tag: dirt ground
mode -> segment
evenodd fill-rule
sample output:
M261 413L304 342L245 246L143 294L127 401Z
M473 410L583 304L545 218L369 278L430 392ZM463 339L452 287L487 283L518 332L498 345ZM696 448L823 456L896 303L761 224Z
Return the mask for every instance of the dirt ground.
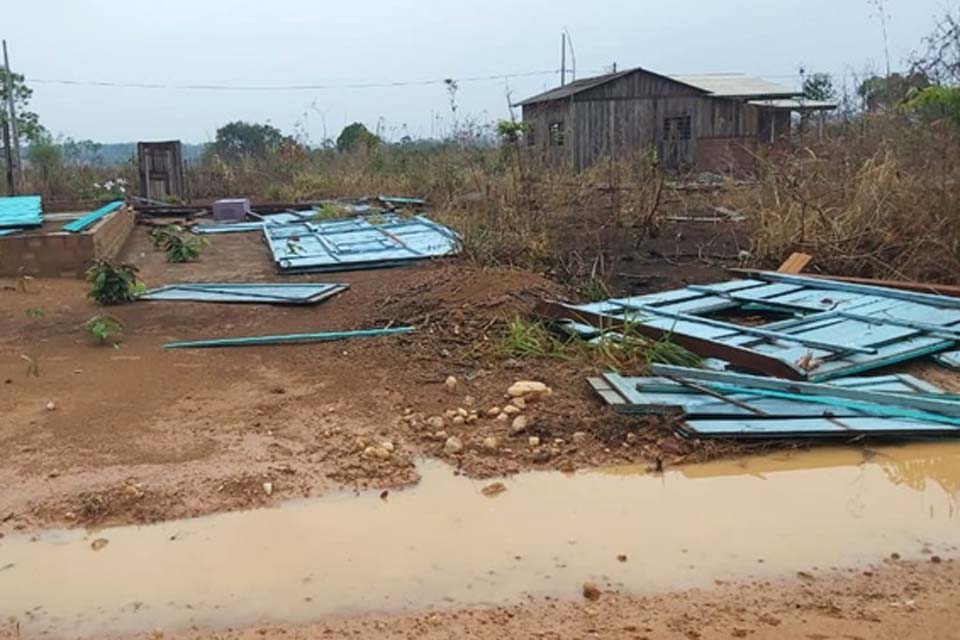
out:
M414 638L433 639L470 638L498 640L502 638L665 640L713 640L743 638L758 640L946 640L960 638L957 625L960 600L960 566L954 561L906 563L890 560L867 570L800 572L794 579L778 582L762 581L738 584L719 583L713 588L637 598L607 591L592 601L533 600L506 607L423 613L395 616L361 616L330 620L304 628L273 626L213 633L201 631L170 635L158 630L147 636L154 640L165 638L184 640L242 640L264 638L308 639L317 638Z
M425 455L451 459L470 475L484 477L537 468L569 470L606 464L680 461L693 453L691 445L674 437L665 424L642 429L603 410L582 379L592 370L558 361L496 359L489 351L505 321L526 313L538 298L573 295L567 287L532 273L505 269L479 270L460 258L408 268L283 278L287 281L346 282L352 287L336 298L312 307L143 302L110 309L126 326L120 349L94 345L81 326L97 311L80 280L41 279L0 285L0 532L41 527L143 523L253 506L342 487L392 487L416 481L412 458ZM217 235L197 263L171 265L150 246L145 227L137 227L121 258L138 266L147 286L194 281L276 281L268 253L258 233ZM363 328L408 324L419 327L412 335L336 343L207 350L163 350L164 342L213 337ZM552 396L523 410L530 424L524 433L512 436L512 421L487 417L488 409L504 406L506 389L517 380L540 380L555 390ZM463 441L463 452L449 453L443 445L453 435ZM458 381L452 390L444 384L451 375ZM540 447L528 444L532 435L541 439Z

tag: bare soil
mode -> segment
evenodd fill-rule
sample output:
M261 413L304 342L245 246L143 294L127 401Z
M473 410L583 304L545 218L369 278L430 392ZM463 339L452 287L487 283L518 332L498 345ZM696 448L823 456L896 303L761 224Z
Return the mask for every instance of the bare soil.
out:
M422 638L426 639L471 638L498 640L505 638L590 638L644 640L705 640L743 638L758 640L947 640L960 638L957 609L960 604L960 567L954 562L903 563L888 559L882 566L863 571L802 571L794 579L778 582L765 581L740 584L719 584L714 588L644 597L632 597L603 591L595 601L529 601L508 607L390 616L369 615L332 620L304 628L272 626L214 633L200 631L172 636L156 631L152 638L165 638L238 640L265 638Z
M673 436L666 424L625 421L604 410L582 382L590 367L551 360L505 360L492 357L491 348L508 319L526 313L538 298L574 295L570 288L529 272L504 269L481 270L457 259L400 269L303 276L283 281L347 282L352 288L336 298L312 307L143 302L109 309L126 325L121 349L95 345L81 327L96 311L81 280L4 281L0 290L0 490L0 531L42 527L142 523L254 506L342 487L393 487L417 481L412 459L423 454L451 459L471 476L486 477L536 468L569 470L600 465L646 462L652 465L717 455L722 449L697 448ZM144 227L136 228L122 259L139 266L148 286L197 281L276 281L266 248L256 233L215 236L198 263L169 265L151 246ZM419 328L408 336L321 344L205 350L163 350L164 342L215 337L365 328L411 323ZM555 389L552 397L523 411L531 424L524 434L511 435L510 422L485 417L484 410L504 404L504 392L514 381L541 380ZM458 424L444 413L461 409L481 414L474 423ZM385 459L363 455L366 448L389 442L395 451ZM459 436L465 449L456 455L445 452L444 441ZM496 451L482 446L489 436L499 440ZM452 391L443 383L450 375L458 380ZM541 446L529 445L531 435L541 438Z

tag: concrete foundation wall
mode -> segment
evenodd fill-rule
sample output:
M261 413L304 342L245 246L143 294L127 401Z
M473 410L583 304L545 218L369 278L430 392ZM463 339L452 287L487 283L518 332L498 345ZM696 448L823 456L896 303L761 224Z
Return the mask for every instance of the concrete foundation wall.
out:
M130 234L135 222L134 213L128 208L123 208L109 215L82 233L72 233L61 231L44 232L43 229L9 236L0 237L0 276L16 276L20 274L42 277L82 277L89 266L97 258L113 259L117 255Z

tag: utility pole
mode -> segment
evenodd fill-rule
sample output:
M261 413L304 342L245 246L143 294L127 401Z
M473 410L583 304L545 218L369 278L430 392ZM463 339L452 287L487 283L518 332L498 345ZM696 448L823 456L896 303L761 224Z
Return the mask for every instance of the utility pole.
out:
M23 176L16 113L14 102L13 87L13 80L10 68L6 40L2 40L2 46L3 50L6 84L7 104L9 127L9 134L12 138L16 166L17 178L21 183L23 180Z
M566 83L566 32L563 32L561 40L561 86L564 86Z
M16 195L16 189L14 180L13 157L13 153L10 138L10 131L8 122L4 119L2 126L2 135L4 144L5 160L5 172L7 188L7 195L12 196Z

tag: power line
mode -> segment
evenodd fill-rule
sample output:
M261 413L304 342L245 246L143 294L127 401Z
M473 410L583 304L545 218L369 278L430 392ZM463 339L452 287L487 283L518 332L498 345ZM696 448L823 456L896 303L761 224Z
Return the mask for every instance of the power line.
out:
M448 84L451 80L458 83L495 81L514 78L559 75L559 70L547 70L526 72L464 77L450 77L438 79L401 81L381 83L313 84L269 85L242 85L139 83L92 80L70 80L27 77L28 82L40 84L54 84L72 86L84 86L162 90L237 91L303 91L384 88Z

